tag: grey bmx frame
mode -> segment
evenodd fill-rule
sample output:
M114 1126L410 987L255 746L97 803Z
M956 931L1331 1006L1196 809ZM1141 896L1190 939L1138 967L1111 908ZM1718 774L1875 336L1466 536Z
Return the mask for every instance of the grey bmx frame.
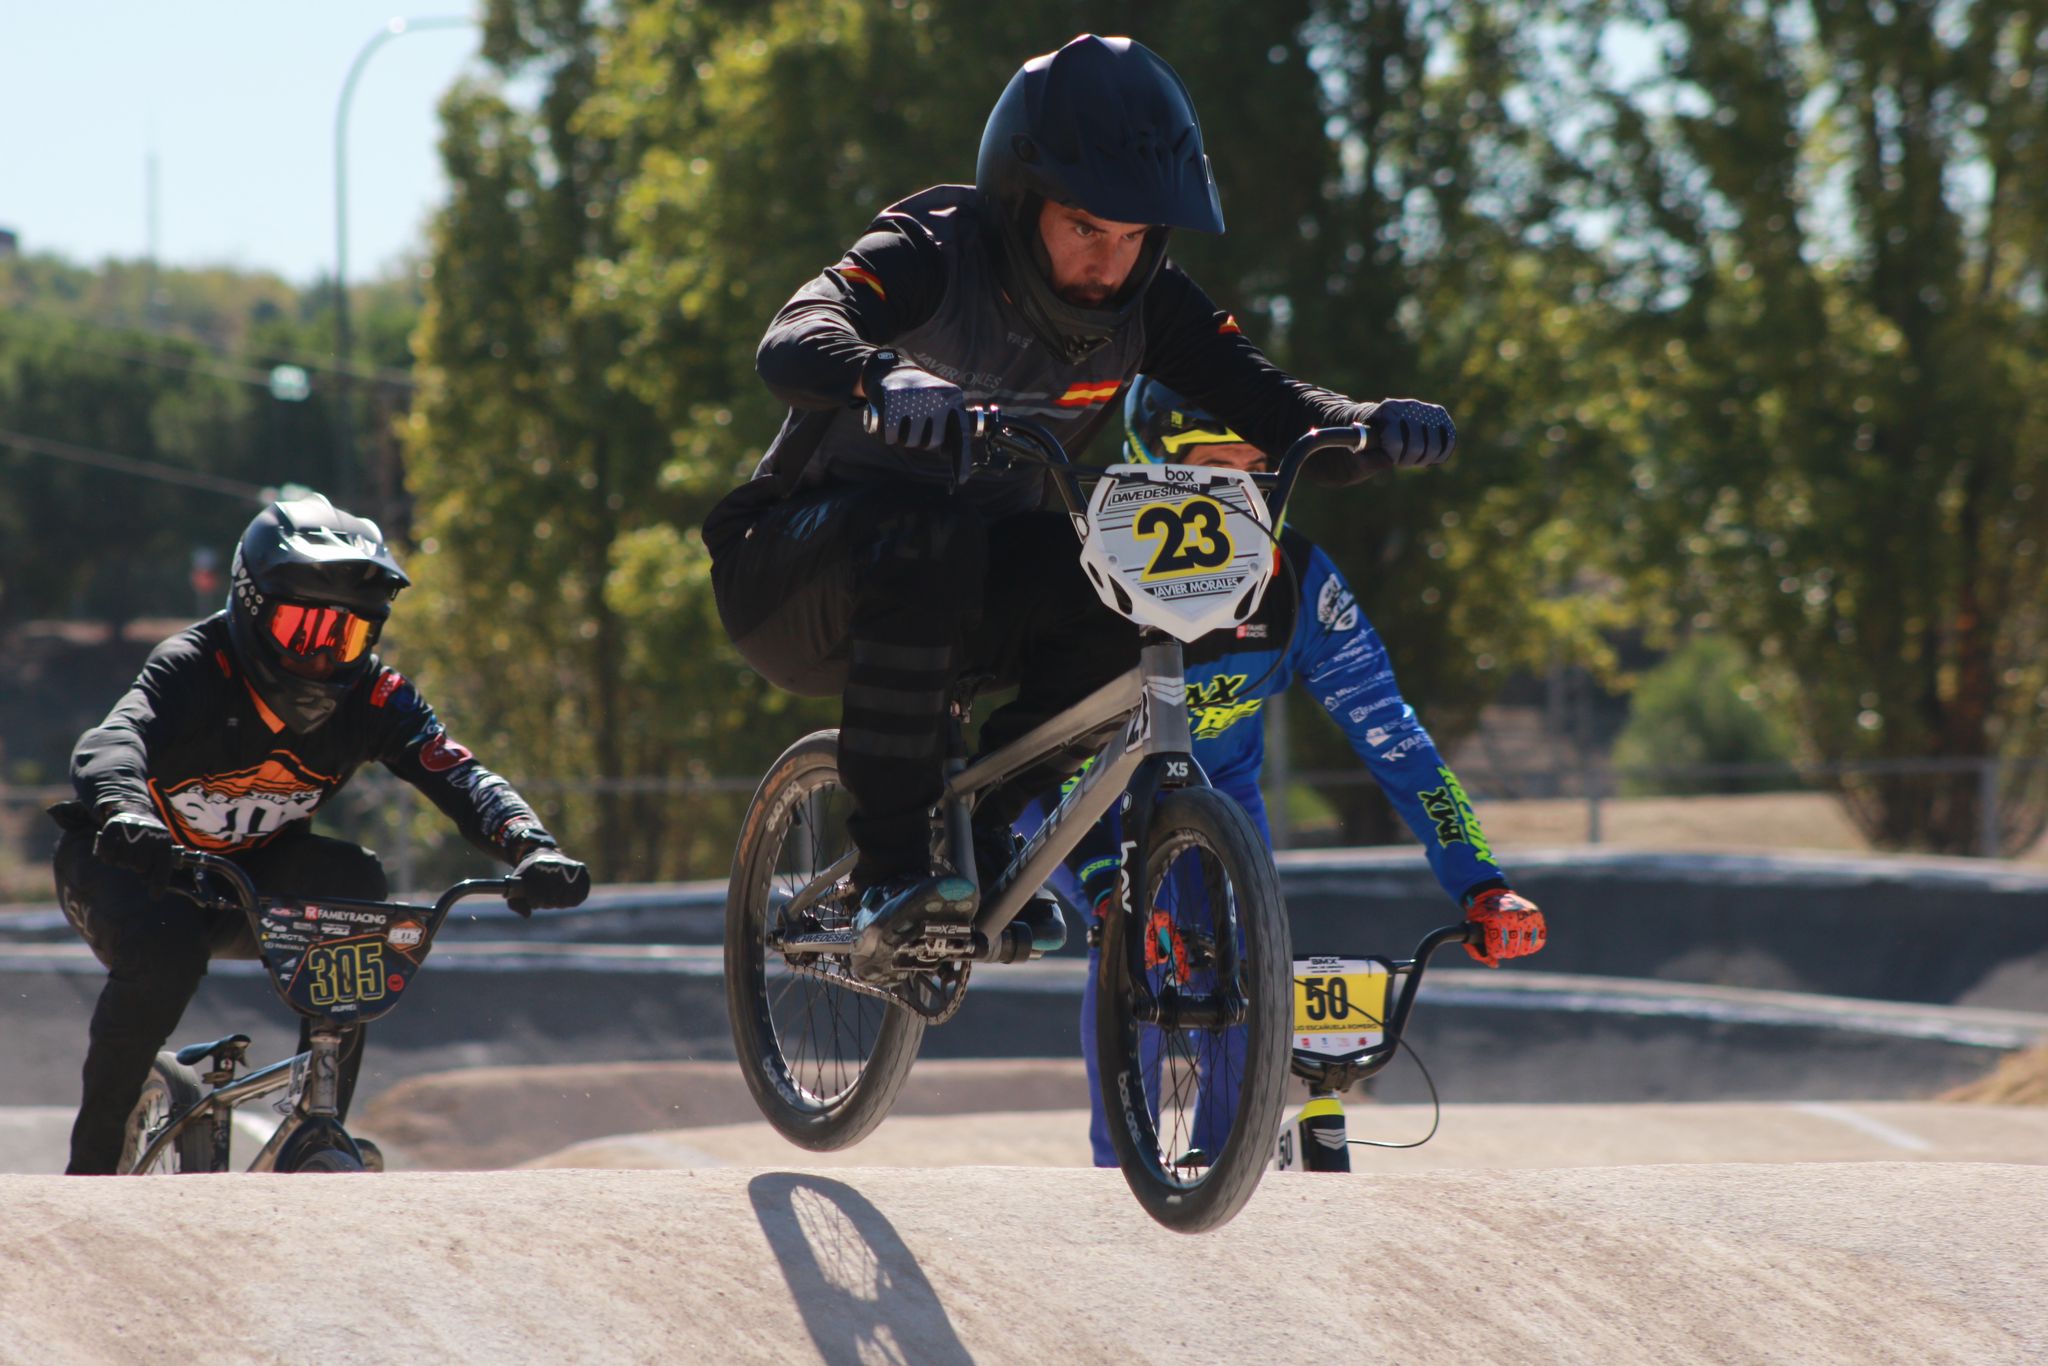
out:
M176 1115L152 1137L135 1161L135 1170L148 1170L177 1139L196 1126L207 1123L214 1133L214 1169L225 1169L232 1112L242 1105L289 1089L289 1113L246 1170L253 1172L272 1172L285 1145L307 1126L339 1128L338 1109L341 1032L329 1029L314 1032L309 1050L246 1074L215 1089Z
M1160 784L1189 785L1207 782L1190 756L1191 736L1185 702L1183 647L1177 639L1150 631L1144 633L1140 664L1016 740L971 765L953 758L941 800L949 856L957 870L980 885L983 893L974 922L976 959L1000 957L1006 928L1033 893L1045 883L1086 834L1146 769L1153 780L1137 782L1134 805L1141 823L1152 792ZM975 866L969 821L973 803L990 789L1106 729L1113 732L1006 869L984 882Z

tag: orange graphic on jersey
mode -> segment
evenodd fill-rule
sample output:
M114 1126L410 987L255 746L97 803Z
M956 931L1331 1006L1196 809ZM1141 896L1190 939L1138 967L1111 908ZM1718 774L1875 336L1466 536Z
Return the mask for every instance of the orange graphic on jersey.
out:
M1093 383L1078 383L1070 386L1055 402L1058 407L1089 407L1098 406L1113 399L1121 386L1120 381L1111 380Z
M1222 335L1238 334L1243 331L1232 313L1227 313L1217 329L1217 334Z
M864 268L848 265L842 265L834 268L842 277L857 281L869 287L881 298L886 301L887 297L886 290L877 276Z
M161 816L180 842L216 853L265 843L288 823L308 817L321 804L335 780L306 768L285 751L275 751L258 766L232 773L201 776L165 789L152 780L151 790Z

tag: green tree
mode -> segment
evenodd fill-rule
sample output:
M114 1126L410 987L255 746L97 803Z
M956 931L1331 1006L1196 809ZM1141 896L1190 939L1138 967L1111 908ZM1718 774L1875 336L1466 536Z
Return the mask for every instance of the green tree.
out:
M1683 610L1745 643L1817 760L2041 759L2048 722L2042 607L2048 526L2048 389L2041 382L2048 318L2041 244L2048 236L2048 8L2040 4L1645 3L1619 7L1643 61L1600 63L1589 28L1576 66L1590 73L1577 147L1618 271L1616 340L1630 343L1634 363L1598 418L1634 460L1638 543ZM1975 779L1845 779L1842 791L1857 822L1883 846L1975 852L1980 822ZM2048 770L2008 770L2001 835L2008 850L2030 844L2048 824Z
M1616 545L1605 511L1619 458L1614 442L1584 420L1586 398L1609 382L1611 359L1598 348L1599 290L1609 270L1568 228L1573 205L1552 190L1561 159L1551 135L1565 113L1544 72L1540 12L1516 3L1462 4L1351 0L1317 6L1304 34L1306 60L1317 73L1336 174L1321 184L1287 253L1293 264L1282 353L1300 371L1367 397L1411 392L1445 401L1460 424L1460 455L1449 469L1420 478L1381 479L1352 498L1320 501L1301 518L1353 579L1365 608L1387 642L1404 689L1441 742L1464 735L1510 673L1574 665L1609 678L1616 668L1605 634L1632 619L1627 601L1612 594ZM1400 828L1376 790L1354 784L1330 789L1348 840L1384 841ZM1294 727L1298 767L1352 767L1331 725Z
M1714 764L1788 764L1796 756L1792 736L1783 719L1765 709L1763 695L1738 647L1720 635L1696 636L1640 678L1632 692L1630 718L1615 742L1613 764L1625 771ZM1624 795L1667 795L1676 793L1764 791L1783 784L1768 777L1677 779L1654 772L1624 775Z
M660 776L753 771L820 709L775 696L735 658L717 627L695 523L757 460L782 415L753 373L753 353L773 308L841 251L879 208L928 184L971 179L980 121L1019 61L1100 20L1083 4L639 1L594 15L569 2L494 4L489 50L505 72L546 71L548 92L530 117L486 87L464 87L445 106L452 201L437 225L411 451L434 622L434 671L533 772ZM1526 250L1527 225L1556 217L1529 167L1551 154L1505 107L1519 54L1503 24L1387 5L1190 3L1133 6L1118 19L1175 61L1201 106L1232 232L1176 239L1176 253L1289 369L1364 396L1421 392L1450 402L1467 434L1460 466L1412 479L1383 480L1300 513L1346 567L1447 734L1463 728L1511 666L1564 651L1597 662L1600 603L1585 581L1601 524L1567 515L1599 452L1551 436L1583 325L1557 298L1594 267L1566 233ZM662 857L708 872L718 841L673 839ZM1456 57L1449 75L1424 74L1431 42ZM1494 174L1491 143L1506 143L1519 168ZM1342 743L1326 731L1303 741L1307 754Z

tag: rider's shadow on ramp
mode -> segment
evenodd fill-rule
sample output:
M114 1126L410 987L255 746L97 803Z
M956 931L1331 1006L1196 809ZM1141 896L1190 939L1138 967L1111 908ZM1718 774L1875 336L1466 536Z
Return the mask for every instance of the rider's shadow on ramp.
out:
M749 1197L805 1325L823 1360L831 1364L946 1366L974 1361L959 1339L942 1304L912 1254L887 1218L859 1192L840 1182L809 1174L765 1173L749 1182Z

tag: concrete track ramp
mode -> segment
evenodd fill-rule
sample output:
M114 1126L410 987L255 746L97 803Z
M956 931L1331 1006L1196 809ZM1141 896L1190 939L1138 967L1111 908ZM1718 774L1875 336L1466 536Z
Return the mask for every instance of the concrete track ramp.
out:
M1983 1162L2048 1166L2048 1108L1926 1103L1815 1103L1800 1104L1484 1105L1449 1109L1435 1138L1418 1148L1352 1150L1353 1174L1383 1176L1442 1170L1497 1170L1707 1163ZM624 1134L580 1142L520 1164L532 1168L686 1168L794 1163L809 1168L1007 1166L1090 1167L1087 1110L1004 1113L895 1115L853 1149L829 1153L802 1153L762 1121ZM1428 1107L1351 1105L1346 1126L1352 1138L1405 1143L1428 1133L1432 1121ZM410 1161L410 1154L387 1142L386 1155Z
M2048 1168L1882 1163L1444 1172L1360 1179L1271 1176L1242 1216L1216 1234L1185 1239L1149 1224L1112 1172L1002 1168L935 1170L428 1173L329 1179L237 1176L135 1181L0 1177L0 1359L48 1363L200 1358L231 1362L963 1362L1396 1360L1406 1362L2040 1362L2048 1349Z

